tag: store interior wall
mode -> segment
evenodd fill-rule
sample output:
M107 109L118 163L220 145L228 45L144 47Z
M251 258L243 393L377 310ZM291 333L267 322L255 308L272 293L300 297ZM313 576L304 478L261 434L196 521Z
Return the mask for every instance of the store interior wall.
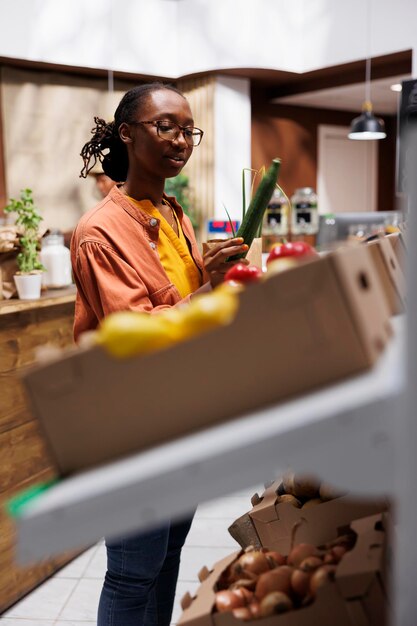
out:
M288 196L292 195L296 188L310 186L317 190L318 150L318 129L320 124L349 126L354 114L350 112L266 103L258 100L255 93L252 102L252 167L256 169L268 163L275 157L283 158L280 173L280 184ZM377 209L383 211L396 209L395 186L396 139L396 116L384 116L388 137L383 141L378 142L378 172Z
M116 81L114 92L109 92L106 79L4 67L1 74L1 100L6 181L5 198L16 197L22 188L28 187L34 190L35 199L45 218L44 227L71 230L85 211L99 200L93 179L79 179L82 161L79 155L82 146L89 138L95 114L110 120L123 93L139 81ZM254 87L248 95L247 122L235 115L235 140L227 137L232 122L223 115L227 108L222 98L220 109L214 115L213 94L219 99L219 83L230 101L229 81L241 83L241 79L213 78L184 81L180 84L193 104L198 122L208 133L198 150L195 161L185 172L190 178L193 206L197 208L202 236L207 218L226 219L224 205L233 218L239 219L241 208L241 171L244 166L259 169L277 155L283 159L280 177L280 183L289 197L297 187L310 186L317 189L317 174L318 128L321 123L348 126L355 113L269 103L262 98ZM396 118L384 115L388 137L379 143L377 208L382 211L395 209ZM247 149L242 144L245 126L252 128ZM234 149L238 137L242 162L237 167ZM221 178L213 172L222 167L224 171Z
M64 231L72 229L83 213L99 201L94 181L90 176L85 179L78 177L83 164L80 154L82 146L90 139L95 116L112 119L114 111L124 92L136 83L116 82L114 92L109 92L106 80L98 78L75 77L57 72L42 72L3 67L1 71L1 115L3 122L3 142L7 198L19 196L21 188L33 189L35 201L43 216L42 229L58 228Z

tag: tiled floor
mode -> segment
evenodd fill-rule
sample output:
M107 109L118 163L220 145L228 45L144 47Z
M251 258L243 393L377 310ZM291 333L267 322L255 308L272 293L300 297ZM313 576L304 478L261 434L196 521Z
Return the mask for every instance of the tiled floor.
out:
M93 626L96 622L96 612L105 569L106 559L104 543L101 541L76 559L6 612L0 619L0 626ZM172 624L175 624L181 612L179 602L186 591L193 592L198 586L197 574L204 565L208 567L221 558L239 548L236 542L232 539L227 530L230 523L250 508L250 497L256 491L261 492L263 487L259 486L199 506L183 551Z

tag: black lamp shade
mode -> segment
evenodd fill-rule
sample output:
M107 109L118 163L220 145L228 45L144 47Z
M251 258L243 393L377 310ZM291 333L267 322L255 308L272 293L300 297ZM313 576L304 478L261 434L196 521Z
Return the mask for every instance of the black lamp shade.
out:
M385 126L384 122L381 118L377 118L371 111L363 111L361 115L353 119L348 137L352 139L364 140L368 139L381 139L386 137Z

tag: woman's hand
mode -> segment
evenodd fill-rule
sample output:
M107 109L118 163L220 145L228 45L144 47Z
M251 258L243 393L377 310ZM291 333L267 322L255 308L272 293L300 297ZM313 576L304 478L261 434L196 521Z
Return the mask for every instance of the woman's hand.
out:
M249 264L249 262L244 258L226 262L226 258L239 254L248 252L248 246L243 243L243 238L232 238L212 245L203 257L203 261L205 269L209 277L210 283L213 288L224 281L224 276L230 268L237 263Z

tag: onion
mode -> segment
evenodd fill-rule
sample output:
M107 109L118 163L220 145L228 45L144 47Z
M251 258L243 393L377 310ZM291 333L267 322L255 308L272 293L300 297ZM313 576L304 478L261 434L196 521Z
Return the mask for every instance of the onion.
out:
M250 590L254 590L255 588L257 578L252 578L254 579L240 579L232 583L229 589L233 591L237 589L244 588Z
M260 603L260 615L263 617L267 617L275 614L287 612L293 608L293 604L287 594L279 591L274 591L265 596Z
M233 592L228 590L223 590L216 593L215 598L215 603L216 609L220 612L226 612L241 607L245 606L245 601L240 597Z
M286 493L294 495L295 497L308 498L313 498L317 496L319 491L320 483L315 477L308 475L297 475L291 472L284 474L283 483Z
M266 557L270 567L272 569L279 566L287 564L286 563L286 557L281 554L281 553L274 551L267 551L265 554Z
M243 601L244 605L248 605L253 599L254 597L254 593L244 587L240 587L232 590L233 593L239 597Z
M291 578L291 587L294 593L300 598L304 598L308 594L310 586L311 573L303 571L297 569L292 572Z
M346 547L342 545L338 545L340 546L335 546L331 549L331 553L335 558L337 563L338 562L339 562L347 551Z
M292 549L290 553L287 558L287 563L295 567L299 567L300 563L306 558L310 556L318 556L319 554L315 546L311 544L304 543L300 543Z
M323 559L317 556L309 556L302 561L299 566L299 569L305 572L313 572L319 567L323 565Z
M277 500L277 504L281 504L286 503L291 505L297 508L301 508L301 502L294 497L293 495L289 494L285 494L283 495L278 497Z
M337 488L327 483L320 483L319 492L320 498L325 501L334 499L346 494L343 490Z
M261 616L260 611L260 604L259 602L255 597L251 603L250 603L248 607L253 617L253 618L257 618Z
M235 565L236 566L232 569L236 572L249 572L257 575L267 571L270 569L268 561L265 554L260 551L252 551L250 552L245 552L238 560Z
M338 559L336 558L332 552L327 552L324 556L323 560L324 564L336 564L338 563Z
M308 500L302 505L302 509L308 508L319 504L323 503L323 500L320 498L313 498Z
M329 581L334 580L336 569L336 565L323 565L315 571L311 578L310 583L310 591L313 596L315 596L318 589L328 583Z
M240 607L233 609L232 613L235 618L245 621L251 620L253 616L248 607Z
M255 596L260 600L269 593L273 591L280 591L289 595L291 588L291 576L294 569L286 565L282 566L260 575L255 590Z

